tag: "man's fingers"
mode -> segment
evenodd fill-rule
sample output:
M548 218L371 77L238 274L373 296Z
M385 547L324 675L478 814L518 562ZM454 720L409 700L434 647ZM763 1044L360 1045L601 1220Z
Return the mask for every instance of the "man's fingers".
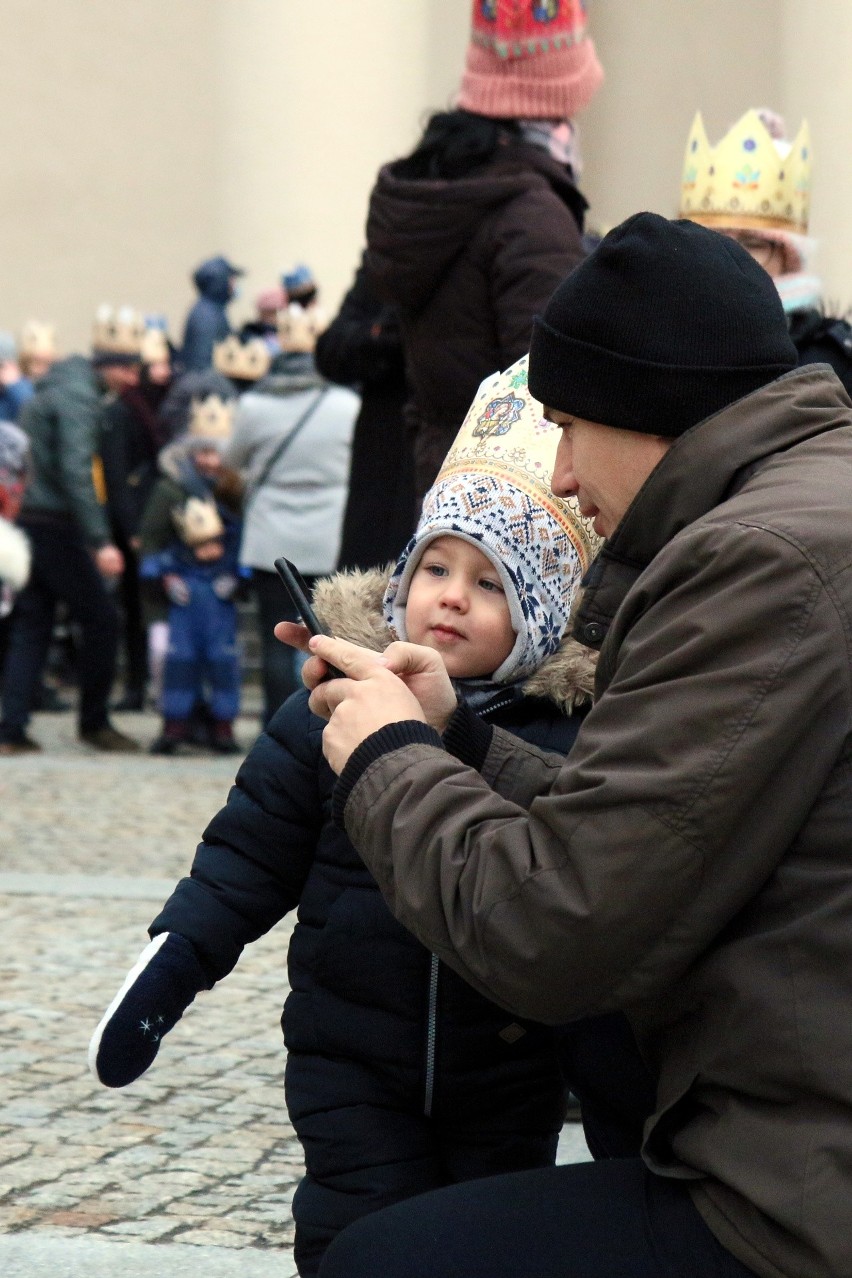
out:
M303 624L283 621L276 624L274 628L274 635L281 642L305 652L309 652L310 631Z
M384 669L388 666L384 654L373 651L345 641L325 636L314 636L310 642L310 650L313 655L334 666L349 678L357 680L367 678L376 673L377 667Z
M444 663L439 653L427 647L406 642L396 641L390 645L383 654L388 668L394 673L400 676L407 676L424 673L431 673L445 670Z

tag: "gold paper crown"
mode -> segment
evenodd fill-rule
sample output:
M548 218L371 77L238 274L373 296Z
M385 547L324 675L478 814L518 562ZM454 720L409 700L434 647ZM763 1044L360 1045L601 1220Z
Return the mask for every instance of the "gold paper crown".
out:
M224 525L213 500L189 497L183 507L176 507L172 512L172 518L179 536L186 545L194 547L212 539L222 536L224 532Z
M700 112L696 114L687 143L681 186L680 216L712 228L771 229L803 234L807 232L810 206L811 151L808 123L804 120L793 143L773 138L757 111L751 108L732 127L715 147L710 146Z
M95 352L138 357L145 332L144 317L129 307L123 307L117 310L107 305L101 305L96 314L92 336L92 346Z
M165 333L160 327L147 327L142 338L140 353L142 362L147 365L158 363L170 363L171 355L167 338Z
M53 325L35 320L29 320L23 325L19 346L19 355L43 358L55 358L58 353L55 329Z
M215 441L225 441L230 438L233 426L234 409L232 400L223 400L219 395L211 395L202 399L194 397L191 406L188 429L189 437Z
M278 337L283 351L293 353L313 353L318 338L328 325L328 321L324 311L318 305L305 308L296 302L291 302L285 311L280 314L278 320Z
M469 475L490 475L506 480L527 494L535 504L546 510L566 534L575 548L584 573L602 544L592 526L592 521L582 516L575 498L559 498L552 493L551 482L561 429L544 418L542 405L532 397L527 384L528 356L524 356L506 370L483 382L434 483L434 489L446 479Z
M271 352L262 338L254 338L242 343L237 335L232 335L213 346L213 365L216 370L225 376L235 379L250 381L257 381L268 372L271 361Z

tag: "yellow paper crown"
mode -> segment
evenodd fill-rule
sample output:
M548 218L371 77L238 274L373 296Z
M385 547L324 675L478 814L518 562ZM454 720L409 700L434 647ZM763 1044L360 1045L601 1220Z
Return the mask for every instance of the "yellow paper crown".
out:
M324 311L318 306L304 307L297 302L291 302L278 318L278 338L283 351L291 353L310 353L314 351L317 339L329 324Z
M129 307L124 307L114 310L111 306L103 305L97 311L93 327L92 346L96 352L138 357L145 332L145 323L142 315Z
M189 497L183 507L176 507L172 512L172 518L176 529L182 541L191 548L204 542L221 536L224 532L224 525L213 500Z
M203 399L192 399L188 429L189 437L215 441L227 441L232 434L234 412L233 401L223 399L217 395L210 395Z
M247 381L257 381L268 372L271 361L271 352L262 338L256 338L243 342L234 334L213 346L213 367L226 377Z
M143 336L140 351L142 362L147 365L158 363L170 363L171 355L166 334L160 327L147 327Z
M19 346L19 355L46 358L55 358L58 352L56 334L53 325L35 320L29 320L23 325Z
M577 552L584 573L600 547L601 538L594 532L591 521L582 516L575 498L559 498L552 493L551 482L561 430L544 418L542 405L532 397L527 384L528 356L524 356L506 370L483 382L433 485L433 491L445 480L470 474L494 476L525 492L536 505L544 509L567 535Z
M732 127L715 147L710 146L700 112L696 114L687 142L681 186L680 216L712 228L771 229L803 234L807 232L810 206L811 152L808 123L803 121L794 142L773 138L757 111L751 108Z

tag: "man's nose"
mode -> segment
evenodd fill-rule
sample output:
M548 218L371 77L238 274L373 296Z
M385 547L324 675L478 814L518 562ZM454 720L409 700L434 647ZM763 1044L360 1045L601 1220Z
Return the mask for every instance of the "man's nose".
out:
M573 460L571 443L567 433L563 431L557 450L551 482L551 488L554 494L562 497L575 495L577 490L576 480L573 471Z

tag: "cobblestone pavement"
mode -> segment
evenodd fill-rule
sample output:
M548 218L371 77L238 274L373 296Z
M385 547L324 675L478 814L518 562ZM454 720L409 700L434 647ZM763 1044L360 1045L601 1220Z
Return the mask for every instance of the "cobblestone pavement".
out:
M292 1276L290 1201L302 1172L301 1151L288 1120L283 1097L283 1049L278 1021L286 989L287 920L245 952L237 969L219 987L200 996L168 1037L153 1068L130 1088L112 1092L97 1085L86 1066L90 1034L147 940L146 927L178 877L187 870L201 830L226 795L239 758L102 756L77 743L71 715L37 715L31 732L46 748L42 755L0 760L0 1270L6 1275L115 1274L117 1255L125 1278L200 1273L258 1278ZM147 742L155 736L158 722L150 715L115 716L120 727ZM587 1156L577 1127L566 1129L561 1162ZM246 718L237 727L242 743L250 746L257 727Z

